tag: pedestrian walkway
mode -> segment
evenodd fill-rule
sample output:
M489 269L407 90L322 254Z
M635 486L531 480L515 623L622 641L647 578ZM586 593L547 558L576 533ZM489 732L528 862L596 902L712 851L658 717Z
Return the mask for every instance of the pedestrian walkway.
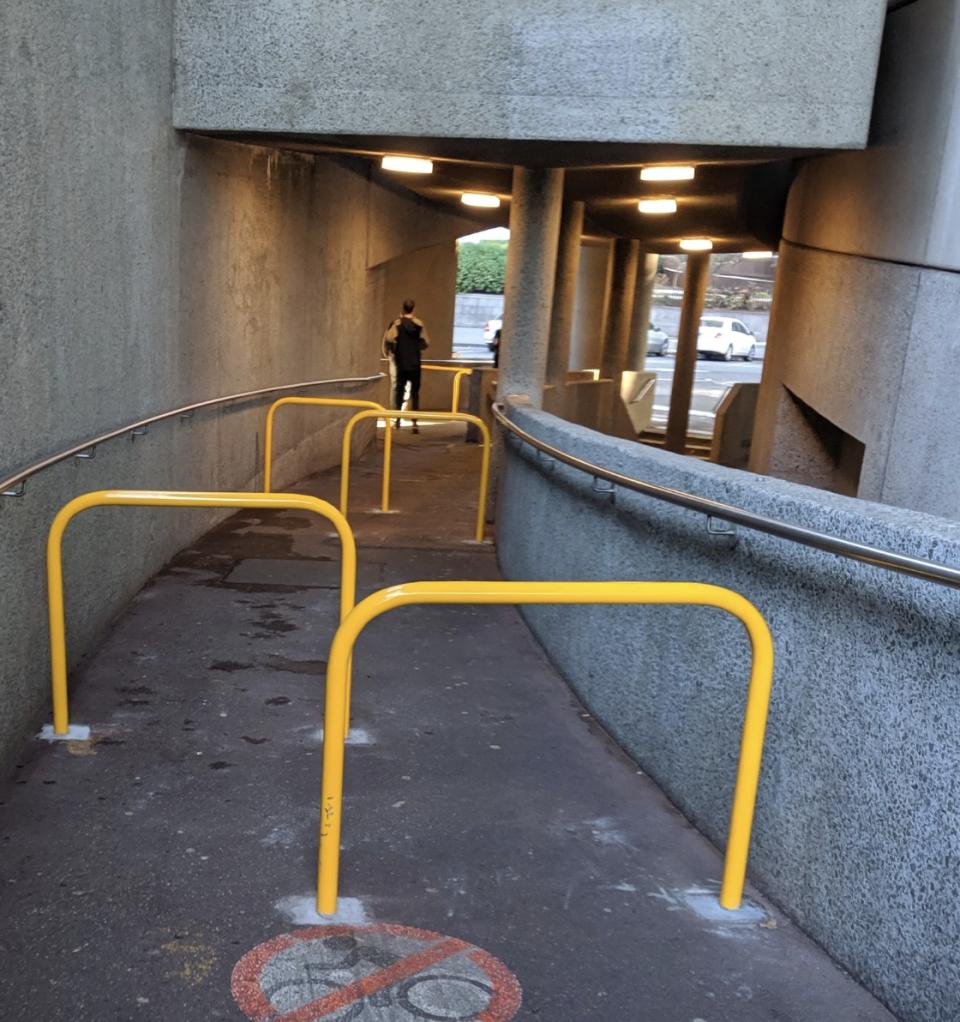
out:
M235 513L148 584L72 676L71 719L92 726L90 742L28 742L0 793L0 1017L6 1022L106 1020L295 1020L538 1019L553 1022L890 1022L891 1016L752 889L747 894L760 911L742 921L709 916L723 861L601 729L557 674L513 607L409 607L379 617L362 634L355 655L353 737L348 747L339 923L359 930L316 931L312 962L305 941L273 939L327 921L314 915L324 660L337 622L339 549L328 524L307 513ZM398 514L370 513L379 503L380 453L371 449L352 475L351 514L360 553L359 596L404 580L498 578L494 548L472 543L480 449L462 442L463 426L444 424L397 436L392 503ZM336 501L337 471L310 478L296 490ZM520 1008L509 974L477 947L502 962L523 988Z

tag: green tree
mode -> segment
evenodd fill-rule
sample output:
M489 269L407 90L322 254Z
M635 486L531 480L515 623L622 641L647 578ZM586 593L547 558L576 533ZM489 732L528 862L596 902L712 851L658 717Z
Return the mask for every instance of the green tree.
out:
M502 294L504 290L504 284L508 242L504 241L489 240L479 242L460 244L458 250L457 293L479 293Z

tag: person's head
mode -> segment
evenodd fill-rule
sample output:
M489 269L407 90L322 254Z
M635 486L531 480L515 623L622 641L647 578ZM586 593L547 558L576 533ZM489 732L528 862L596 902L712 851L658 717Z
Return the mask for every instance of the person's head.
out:
M403 303L403 314L408 315L412 313L415 307L415 302L411 299L406 299Z

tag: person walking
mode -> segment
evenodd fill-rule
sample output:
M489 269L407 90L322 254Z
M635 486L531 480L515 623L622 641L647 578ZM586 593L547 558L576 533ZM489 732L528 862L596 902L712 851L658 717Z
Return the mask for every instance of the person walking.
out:
M421 379L421 352L430 346L424 323L412 314L416 304L411 298L403 301L403 314L389 325L383 337L382 348L394 360L396 368L395 405L398 411L402 409L407 387L409 383L411 410L419 410L419 394ZM413 433L419 433L417 419L413 417ZM400 416L395 421L395 428L400 428Z

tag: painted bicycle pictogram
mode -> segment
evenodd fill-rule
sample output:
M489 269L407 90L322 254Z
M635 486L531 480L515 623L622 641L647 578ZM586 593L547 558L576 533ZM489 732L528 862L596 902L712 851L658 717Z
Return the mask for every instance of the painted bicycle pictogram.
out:
M428 931L382 924L370 926L320 926L285 934L252 950L238 963L233 976L233 994L242 1010L256 1022L416 1022L508 1022L520 1007L521 989L515 977L500 961L474 945Z

